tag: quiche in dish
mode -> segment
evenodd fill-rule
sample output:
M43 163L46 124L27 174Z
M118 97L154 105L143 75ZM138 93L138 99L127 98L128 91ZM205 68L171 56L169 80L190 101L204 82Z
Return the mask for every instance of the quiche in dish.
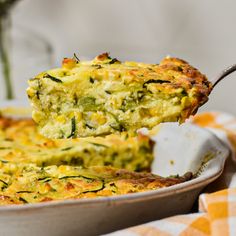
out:
M126 170L109 167L99 166L87 168L63 165L59 166L38 167L33 164L24 165L24 164L1 163L0 176L0 205L34 203L47 201L68 199L89 198L109 196L147 191L148 190L153 190L184 182L192 178L192 173L187 173L181 177L177 176L164 178L150 173L139 173Z
M114 134L103 138L101 137L60 140L61 139L48 139L38 133L35 123L32 119L23 118L19 119L0 116L0 161L4 163L33 163L40 167L52 165L66 165L90 167L91 166L112 166L117 168L121 168L133 171L150 171L150 167L153 159L153 152L154 142L147 136L140 134L136 137L119 136Z
M37 131L37 127L33 120L28 118L12 118L2 115L0 118L0 205L33 203L58 200L112 196L158 189L187 181L193 177L190 172L183 176L162 177L153 174L149 172L154 156L153 150L154 144L147 136L140 134L136 137L119 136L114 134L104 137L99 137L81 138L61 140L62 139L48 139L41 135Z
M61 68L53 69L44 72L29 80L29 86L27 93L33 108L33 112L32 117L39 126L41 134L50 138L69 138L95 136L104 136L113 133L118 133L127 132L130 136L135 135L139 128L145 127L150 129L162 122L168 122L177 121L182 122L197 111L198 107L206 102L213 86L202 73L181 59L167 57L158 64L150 64L135 62L121 62L115 58L111 58L107 53L97 56L94 60L88 61L80 61L77 57L70 59L64 59Z

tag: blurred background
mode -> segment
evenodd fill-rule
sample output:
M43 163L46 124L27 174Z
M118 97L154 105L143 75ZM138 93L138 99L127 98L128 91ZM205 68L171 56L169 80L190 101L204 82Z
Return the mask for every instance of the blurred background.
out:
M168 54L186 60L207 75L209 79L213 79L220 71L232 64L236 63L236 12L236 0L219 1L211 0L181 0L177 1L169 0L151 0L145 1L137 0L121 1L111 0L49 0L19 0L11 10L11 30L8 34L6 41L11 43L10 54L13 81L16 98L25 98L26 80L41 71L54 66L60 66L61 60L65 57L71 57L76 52L80 58L91 58L102 52L110 52L111 56L124 60L135 60L153 63L157 63ZM236 85L236 73L218 85L210 96L210 101L200 110L222 110L236 115L236 100L234 96L234 89ZM3 78L0 83L1 100L4 96Z

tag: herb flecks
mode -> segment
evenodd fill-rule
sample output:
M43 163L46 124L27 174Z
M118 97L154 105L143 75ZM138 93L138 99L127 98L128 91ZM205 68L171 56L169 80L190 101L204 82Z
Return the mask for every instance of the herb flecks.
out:
M74 54L73 54L76 61L78 64L80 61L80 60L76 54L75 52Z
M10 161L4 160L0 160L2 163L8 163Z
M95 192L95 193L104 189L105 188L105 184L104 180L100 180L101 182L101 186L99 188L92 190L83 191L82 194L88 193L91 192Z
M124 126L118 123L116 123L108 125L115 130L120 131L118 132L122 132L126 130Z
M44 183L48 182L52 180L52 178L45 176L47 177L38 178L38 181L42 181Z
M28 203L24 198L20 197L19 200L26 204Z
M64 176L59 178L59 180L73 178L82 178L86 180L93 181L96 179L88 177L87 176L79 175L75 176L77 175L72 175L74 176Z
M90 129L96 129L90 125L86 123L85 126Z
M94 80L91 76L89 79L90 83L92 83L93 85L94 81Z
M113 93L109 92L111 91L105 90L105 93L109 94L109 95Z
M118 59L114 58L112 59L111 60L108 64L111 64L120 63L120 61Z
M9 184L4 181L0 179L0 183L1 181L5 186L5 187L9 186L7 185Z
M66 138L74 138L75 137L76 127L76 121L74 116L71 120L71 134Z
M65 151L70 150L74 147L65 147L67 148L62 148L61 151Z
M108 146L103 144L91 142L89 142L89 143L94 145L100 147L108 148Z
M102 67L102 66L98 64L94 64L90 66L97 68L95 69L101 69Z
M147 84L154 83L162 84L165 83L172 83L168 80L163 80L157 79L159 80L152 79L147 81L143 84L143 87L146 87Z
M48 78L55 82L59 83L63 83L61 82L63 81L47 73L42 77L44 78Z
M20 191L15 192L17 193L32 193L32 191L29 191L24 190Z
M36 96L39 101L40 98L40 93L37 89L36 94Z

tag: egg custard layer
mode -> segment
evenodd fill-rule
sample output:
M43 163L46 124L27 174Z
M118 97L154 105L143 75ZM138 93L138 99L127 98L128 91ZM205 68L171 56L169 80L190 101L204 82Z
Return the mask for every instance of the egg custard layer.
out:
M108 53L97 56L93 61L80 61L76 58L70 59L64 59L61 68L49 70L40 74L34 78L29 80L29 86L27 93L33 107L33 112L32 117L39 126L41 134L50 138L63 138L95 136L104 136L113 133L119 133L128 131L129 135L134 135L139 128L146 127L150 129L162 122L170 122L177 121L182 122L192 114L196 113L198 107L207 101L212 88L211 84L204 75L184 61L176 58L165 58L159 65L134 62L121 62L114 58L110 58Z
M132 171L150 171L150 167L153 160L153 141L148 137L140 134L136 137L131 137L114 135L110 135L104 138L98 137L92 138L68 139L64 140L56 139L47 139L38 133L35 123L32 119L16 119L0 116L0 163L35 164L36 166L43 167L53 165L61 166L60 165L82 166L86 167L95 166L112 166L118 168L123 168Z
M63 165L59 166L38 167L32 164L25 165L21 164L18 165L6 163L0 163L0 205L33 203L68 199L89 198L109 196L147 191L148 190L153 190L177 184L191 179L192 177L191 172L181 177L171 177L165 178L149 173L139 173L126 170L109 167L92 167L86 168ZM14 169L13 174L8 173L12 173L12 169Z

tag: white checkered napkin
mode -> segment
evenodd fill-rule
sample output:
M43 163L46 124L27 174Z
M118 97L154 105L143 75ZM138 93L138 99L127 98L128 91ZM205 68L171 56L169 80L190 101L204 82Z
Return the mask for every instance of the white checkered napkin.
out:
M208 222L203 213L195 213L197 214L186 215L182 215L171 217L161 220L155 221L142 225L115 232L111 234L108 235L110 236L152 236L156 235L160 236L181 235L197 235L201 236L210 235L209 232Z
M175 216L152 222L138 226L115 232L108 235L113 236L153 236L157 235L164 236L170 236L174 235L185 236L205 236L209 235L218 236L232 236L236 235L236 188L230 188L213 193L209 194L204 194L200 195L199 202L199 209L200 213L191 214Z
M223 190L214 193L208 194L202 194L199 199L199 211L202 211L207 212L207 216L210 223L211 234L215 236L228 235L236 235L236 188L232 188Z

